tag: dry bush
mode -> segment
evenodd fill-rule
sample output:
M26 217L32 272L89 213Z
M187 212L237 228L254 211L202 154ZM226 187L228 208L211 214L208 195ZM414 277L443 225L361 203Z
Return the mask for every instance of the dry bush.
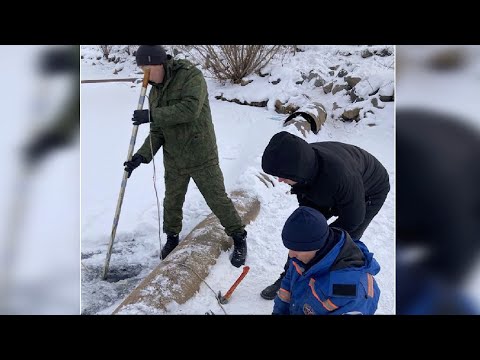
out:
M114 45L98 45L98 46L102 53L106 60L109 56L112 49L113 49Z
M127 45L126 50L125 48L125 52L129 55L133 55L135 54L139 47L139 45Z
M234 83L240 83L243 78L259 70L269 63L269 62L282 47L279 45L191 45L189 50L195 50L194 58L199 57L205 68L217 79L221 81L225 81L230 80Z

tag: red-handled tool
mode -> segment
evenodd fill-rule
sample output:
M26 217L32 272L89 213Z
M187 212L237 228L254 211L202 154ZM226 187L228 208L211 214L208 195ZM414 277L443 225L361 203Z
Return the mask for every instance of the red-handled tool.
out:
M245 266L243 267L243 271L241 274L235 282L230 288L224 296L223 297L220 291L218 293L218 299L221 304L227 304L229 300L234 291L239 284L247 274L249 270L249 266Z

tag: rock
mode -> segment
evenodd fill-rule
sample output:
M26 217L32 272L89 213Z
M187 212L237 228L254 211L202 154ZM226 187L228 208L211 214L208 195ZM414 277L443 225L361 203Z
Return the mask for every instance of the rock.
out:
M353 103L358 101L362 101L364 99L362 99L356 94L354 89L350 89L352 90L347 91L348 96L349 94L350 100Z
M394 53L388 48L383 48L383 49L379 51L380 50L376 50L375 49L374 54L381 57L384 57L392 55Z
M371 101L372 105L376 108L381 109L383 109L385 106L386 105L381 102L379 104L379 100L375 97L376 98L372 98Z
M358 122L359 120L359 115L361 108L353 108L351 109L343 111L342 118L347 121L352 121L354 120Z
M113 74L117 75L119 72L123 70L124 66L123 64L117 64L114 69L114 70Z
M336 65L336 66L329 67L330 70L337 70L338 69L340 65Z
M369 49L364 49L363 51L362 49L361 56L363 58L367 58L373 56L373 53L370 52Z
M242 105L247 105L257 107L266 107L268 102L269 101L252 102L249 103L245 101L244 103L240 103L237 99L233 99L238 101L236 102Z
M332 70L333 71L329 71L329 75L332 76L334 76L335 72Z
M324 93L327 94L331 92L333 87L333 82L330 82L330 83L324 86L323 87Z
M379 97L381 101L386 102L390 102L394 101L394 87L393 83L383 86L379 91Z
M337 77L345 77L348 73L346 70L342 69L341 69L338 74Z
M333 104L333 110L335 110L340 108L342 107L338 106L338 105L335 101Z
M257 107L266 107L268 102L267 100L263 101L255 102L251 102L243 101L243 102L238 99L234 98L235 99L228 99L224 97L223 98L223 94L219 95L217 95L216 94L215 99L229 102L233 102L241 105L245 105Z
M339 92L343 90L347 90L348 89L348 85L342 85L338 84L333 87L332 94L337 94L335 93Z
M317 73L312 71L311 70L307 77L307 74L302 74L302 76L303 80L309 82L315 79L314 86L319 87L324 85L325 84L325 80Z
M309 75L304 78L308 81L310 81L315 78L319 77L320 76L316 73L312 71L310 71Z
M274 106L277 113L281 113L283 114L286 112L283 112L284 108L284 104L279 100L277 99L275 102Z
M379 98L382 102L392 102L394 101L394 97L393 95L391 96L384 96L380 95Z
M254 81L252 80L246 80L242 79L240 82L241 87L242 86L245 86L251 83L252 82Z
M280 83L281 79L279 77L277 80L270 82L274 85L278 85L276 84Z
M320 77L319 77L315 80L314 85L316 87L320 87L324 85L325 84L325 80Z
M356 86L361 80L361 78L357 77L346 76L344 79L347 84L352 88Z
M291 114L295 112L295 111L299 109L299 107L292 104L290 104L286 105L279 100L277 99L275 102L275 109L277 113L284 114Z

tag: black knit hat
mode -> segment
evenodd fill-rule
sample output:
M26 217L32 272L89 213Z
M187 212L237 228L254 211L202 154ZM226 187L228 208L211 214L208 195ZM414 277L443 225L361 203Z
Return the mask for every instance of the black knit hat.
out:
M165 63L167 59L167 55L165 49L160 45L141 45L138 49L136 53L136 62L138 66L151 65L160 65Z
M290 216L287 220L282 231L282 238L284 246L288 249L296 251L311 251L321 249L327 241L329 236L329 227L326 219L320 212L312 208L304 206L299 206Z

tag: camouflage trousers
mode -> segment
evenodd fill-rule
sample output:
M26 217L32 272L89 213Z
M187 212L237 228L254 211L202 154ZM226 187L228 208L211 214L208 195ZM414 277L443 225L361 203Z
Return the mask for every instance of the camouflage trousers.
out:
M179 234L182 228L183 212L182 210L190 178L192 178L212 211L218 218L228 236L234 233L243 232L244 226L231 200L226 193L224 184L224 180L222 172L218 164L202 169L193 171L185 175L181 175L171 169L165 169L165 186L163 231L166 233L172 233Z

